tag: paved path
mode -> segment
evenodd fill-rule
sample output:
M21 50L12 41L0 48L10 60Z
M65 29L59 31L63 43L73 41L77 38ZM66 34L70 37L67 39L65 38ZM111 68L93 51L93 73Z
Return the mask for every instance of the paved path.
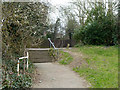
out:
M36 81L33 85L33 88L87 88L89 87L85 80L78 75L78 74L73 71L68 67L63 65L59 65L58 63L36 63L35 65L37 68L37 77L36 75L37 79Z

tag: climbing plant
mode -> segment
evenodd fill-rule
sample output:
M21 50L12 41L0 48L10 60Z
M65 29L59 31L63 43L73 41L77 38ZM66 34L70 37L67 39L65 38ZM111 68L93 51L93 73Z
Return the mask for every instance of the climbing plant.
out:
M39 45L40 45L44 31L47 27L47 16L49 7L46 3L36 2L3 2L2 9L3 13L2 22L2 49L3 67L3 88L18 88L27 87L31 86L31 78L30 73L29 71L27 75L22 75L21 73L20 77L17 77L16 71L17 59L22 56L24 56L24 52L25 48L29 47L33 47ZM22 68L21 71L22 72L23 72ZM23 65L20 66L23 67ZM21 63L23 62L22 60ZM10 72L12 73L9 73Z

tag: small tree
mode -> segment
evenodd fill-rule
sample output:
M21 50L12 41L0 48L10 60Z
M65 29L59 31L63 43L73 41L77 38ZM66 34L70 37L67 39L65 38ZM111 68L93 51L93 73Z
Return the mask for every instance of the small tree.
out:
M116 34L117 29L116 26L117 28L116 23L116 18L114 14L113 13L113 9L108 9L108 10L107 12L104 4L105 3L99 2L98 3L94 3L95 8L94 6L90 11L88 16L87 17L86 22L85 20L85 25L81 26L82 27L77 30L76 31L74 35L75 39L78 38L78 40L83 40L81 41L85 44L102 45L114 45L116 43L117 33ZM114 6L109 7L111 8ZM112 5L114 5L113 3Z

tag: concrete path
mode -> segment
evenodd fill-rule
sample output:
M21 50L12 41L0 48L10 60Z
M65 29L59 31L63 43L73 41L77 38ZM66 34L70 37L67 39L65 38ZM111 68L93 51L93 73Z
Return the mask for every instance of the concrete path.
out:
M84 79L79 76L78 74L73 71L68 67L63 65L59 65L58 63L35 63L35 65L37 68L37 79L33 85L33 88L88 88L89 86Z

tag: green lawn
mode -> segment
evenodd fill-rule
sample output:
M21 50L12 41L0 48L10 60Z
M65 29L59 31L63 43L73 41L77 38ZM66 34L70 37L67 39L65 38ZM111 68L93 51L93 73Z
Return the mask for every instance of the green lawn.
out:
M109 47L101 46L83 46L79 47L77 49L73 49L72 51L77 52L82 52L85 57L86 55L86 58L85 59L88 64L88 66L83 65L79 68L74 68L73 70L77 72L82 76L85 76L88 81L92 84L92 87L97 88L117 88L118 86L118 48L114 46Z
M83 54L84 58L84 59L87 63L88 64L87 66L83 64L78 68L78 67L72 69L75 71L79 73L81 77L82 76L85 77L87 81L91 83L92 87L90 88L117 88L118 86L118 47L112 46L108 47L102 46L82 46L75 48L71 49L72 52L81 52Z

